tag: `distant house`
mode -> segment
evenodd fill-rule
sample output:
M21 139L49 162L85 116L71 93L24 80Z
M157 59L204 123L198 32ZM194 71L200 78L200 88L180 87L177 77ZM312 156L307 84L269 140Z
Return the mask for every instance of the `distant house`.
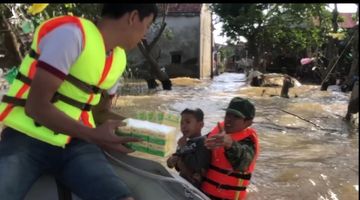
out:
M161 38L152 51L152 55L156 60L157 58L159 65L165 67L166 71L171 78L182 76L204 79L210 78L212 70L212 48L213 44L212 35L212 21L211 12L208 4L190 4L174 3L169 5L166 19L167 29L170 30L170 39L164 35L168 34L164 32ZM138 63L145 60L138 49L137 49L129 53L128 58L133 63ZM157 22L161 23L162 16L157 16ZM151 42L153 34L146 37L148 37Z
M339 15L342 19L342 21L338 23L339 25L339 27L346 29L352 28L356 26L357 25L357 21L355 21L353 17L356 14L354 13L339 13Z
M338 26L343 29L350 29L356 26L358 22L359 21L356 21L354 17L355 17L356 13L338 13L338 15L340 19L338 22ZM319 21L318 17L315 17L313 21L315 25L317 25L318 26L320 22Z

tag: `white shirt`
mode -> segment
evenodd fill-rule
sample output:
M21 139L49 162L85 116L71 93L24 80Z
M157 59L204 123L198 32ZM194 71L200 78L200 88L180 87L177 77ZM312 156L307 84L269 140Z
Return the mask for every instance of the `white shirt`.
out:
M65 76L69 74L70 68L75 62L80 55L82 51L82 44L83 42L82 33L79 27L74 24L64 24L54 29L42 38L39 44L40 55L38 60L47 63ZM119 85L119 79L122 77L119 77L117 82L107 91L109 95L114 95L116 92Z

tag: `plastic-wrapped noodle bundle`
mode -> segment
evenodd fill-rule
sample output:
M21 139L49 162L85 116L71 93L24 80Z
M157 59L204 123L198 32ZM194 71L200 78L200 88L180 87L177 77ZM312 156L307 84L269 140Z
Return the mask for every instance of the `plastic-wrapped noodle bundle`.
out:
M136 118L142 120L144 120L160 124L168 125L169 126L178 127L180 123L180 116L178 115L166 112L158 111L138 111L136 115Z
M126 122L126 126L120 127L119 128L120 135L123 135L142 138L143 142L130 143L131 148L135 149L135 150L147 153L164 157L170 154L175 146L176 128L174 127L142 120L128 118L123 121Z

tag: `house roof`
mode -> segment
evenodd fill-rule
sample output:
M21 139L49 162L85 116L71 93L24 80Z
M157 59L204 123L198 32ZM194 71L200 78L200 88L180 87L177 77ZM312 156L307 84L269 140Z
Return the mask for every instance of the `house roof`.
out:
M168 8L168 12L171 13L200 13L202 4L201 3L195 4L196 3L191 4L181 3L170 3Z
M201 14L202 3L197 4L193 3L171 3L166 6L168 6L167 15L170 16L197 16ZM162 6L165 4L161 4L163 5L159 6L159 16L162 16L164 7Z
M338 22L338 26L341 28L345 29L349 28L353 28L357 25L357 21L353 19L353 17L354 13L338 13L339 17L342 17L343 21L342 22ZM317 27L319 24L319 19L318 17L314 17L313 20L314 23Z
M343 22L340 22L339 25L341 28L354 28L352 27L356 26L356 22L353 18L353 13L339 13L339 17L340 15L343 19Z

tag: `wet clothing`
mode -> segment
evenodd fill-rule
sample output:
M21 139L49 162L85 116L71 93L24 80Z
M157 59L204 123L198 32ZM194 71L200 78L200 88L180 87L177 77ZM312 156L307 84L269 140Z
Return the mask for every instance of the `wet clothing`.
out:
M288 93L290 88L294 86L294 84L292 80L290 79L292 78L289 78L285 77L283 81L283 85L281 90L281 94L280 96L285 98L289 98L289 97Z
M211 152L204 145L205 136L201 136L200 137L192 138L187 141L186 145L182 147L178 147L174 155L180 156L186 164L196 172L200 172L201 169L207 169L210 162L210 160Z
M246 187L250 184L251 174L254 170L259 150L258 139L255 130L249 127L239 132L229 134L234 142L233 145L228 150L223 147L220 147L212 150L212 154L211 163L200 189L212 199L245 199L246 195ZM219 127L215 127L207 137L211 137L219 133ZM219 125L224 127L224 122Z
M200 175L202 174L202 170L207 170L209 166L211 158L211 151L207 149L204 145L205 136L199 136L201 137L190 138L187 142L183 147L178 147L176 151L173 155L178 156L179 156L184 164L194 172L192 173L197 173ZM192 180L180 171L180 176L181 176L186 179L190 182L194 184L194 186L198 187L200 186L200 182L199 182ZM179 171L179 168L175 166L175 170Z
M238 170L242 171L246 169L250 164L254 158L255 154L255 149L254 144L250 138L245 138L244 140L233 142L231 148L227 149L225 149L225 155L226 157L229 161L234 169L234 170Z

